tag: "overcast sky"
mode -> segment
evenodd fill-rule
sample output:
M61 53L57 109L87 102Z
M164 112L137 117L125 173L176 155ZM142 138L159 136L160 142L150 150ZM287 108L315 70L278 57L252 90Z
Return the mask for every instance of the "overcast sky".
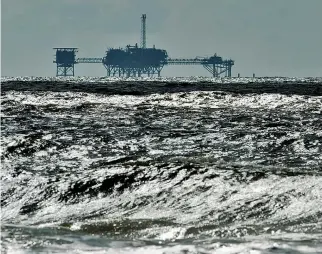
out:
M182 57L209 56L216 53L226 59L234 59L233 75L250 76L254 73L258 76L322 76L322 0L159 0L1 0L1 76L54 76L56 66L52 63L54 56L53 47L79 47L78 57L103 57L107 47L123 47L129 44L140 43L140 18L142 13L147 13L147 46L166 49L171 58ZM209 76L208 72L201 66L166 66L162 72L162 76L190 76L194 75ZM103 76L107 73L101 64L80 64L76 66L76 76Z

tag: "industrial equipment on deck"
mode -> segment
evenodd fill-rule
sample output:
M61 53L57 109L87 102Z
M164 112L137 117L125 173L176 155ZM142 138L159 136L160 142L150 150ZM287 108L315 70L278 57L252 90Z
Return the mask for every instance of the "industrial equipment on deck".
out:
M136 45L134 46L129 45L124 49L109 49L106 53L106 55L103 59L103 64L107 70L107 76L132 77L144 75L152 76L156 73L159 77L163 67L167 62L168 55L166 51L161 49L141 47L141 48Z
M161 71L165 65L201 65L212 74L213 77L218 77L223 74L227 77L231 77L231 71L234 64L234 60L225 60L215 54L210 57L188 59L182 58L177 58L173 59L168 57L167 51L162 49L157 49L154 45L151 49L146 47L146 16L144 13L141 18L141 48L136 43L134 46L128 45L124 48L111 48L107 50L105 56L102 58L76 58L77 48L54 48L56 51L56 59L54 62L57 66L56 76L74 76L74 65L78 63L98 63L103 64L107 71L107 76L132 77L140 77L143 75L152 76L156 75L161 76Z
M74 76L74 66L77 62L76 61L76 52L78 52L78 48L53 48L56 50L55 59L53 62L57 64L56 72L56 76Z

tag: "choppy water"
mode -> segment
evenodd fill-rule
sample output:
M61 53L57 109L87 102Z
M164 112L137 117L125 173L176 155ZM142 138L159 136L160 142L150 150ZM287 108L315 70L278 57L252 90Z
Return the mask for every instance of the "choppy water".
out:
M1 251L11 253L256 253L322 253L322 79L224 79L156 80L59 79L3 78L1 102L1 192Z

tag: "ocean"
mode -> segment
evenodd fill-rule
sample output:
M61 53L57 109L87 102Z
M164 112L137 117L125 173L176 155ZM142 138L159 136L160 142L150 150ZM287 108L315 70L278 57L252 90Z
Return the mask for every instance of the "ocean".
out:
M125 79L76 77L72 78L2 77L1 82L1 253L217 253L221 254L322 253L322 78L131 78Z

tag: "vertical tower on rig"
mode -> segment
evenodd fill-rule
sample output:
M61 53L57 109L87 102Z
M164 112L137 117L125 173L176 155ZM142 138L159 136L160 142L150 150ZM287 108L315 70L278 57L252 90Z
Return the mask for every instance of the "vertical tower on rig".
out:
M140 48L137 43L133 46L127 45L125 49L119 48L111 48L106 51L105 57L103 57L102 62L105 67L107 71L107 76L132 77L141 77L142 75L146 75L149 77L156 75L160 76L161 71L165 64L167 64L167 60L168 56L165 50L155 48L155 45L151 48L147 47L146 42L146 14L143 14L141 18L141 43Z
M77 62L76 61L76 52L78 52L78 48L54 48L55 51L56 49L55 59L52 63L56 63L57 68L56 71L56 76L74 76L74 66Z
M146 14L142 14L141 21L142 19L141 24L141 48L146 48Z

